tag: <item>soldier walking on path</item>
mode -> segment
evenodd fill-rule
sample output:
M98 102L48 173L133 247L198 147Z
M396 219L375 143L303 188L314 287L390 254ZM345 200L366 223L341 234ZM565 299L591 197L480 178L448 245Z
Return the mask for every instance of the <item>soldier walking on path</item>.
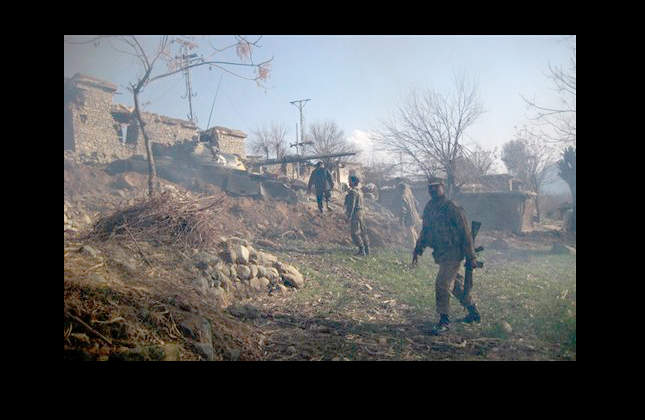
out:
M436 309L440 317L439 322L430 333L435 335L448 330L450 302L450 294L454 295L460 302L463 307L468 310L468 315L461 321L471 323L480 321L480 315L469 293L464 291L463 277L457 274L461 263L466 257L468 263L473 267L477 267L476 256L471 231L463 208L445 196L443 181L439 178L430 178L428 186L431 199L423 210L422 223L422 229L413 252L412 265L416 267L418 256L422 255L424 248L429 247L433 248L433 259L440 266L435 282L436 298Z
M398 199L398 216L402 227L408 231L412 242L412 246L415 246L418 238L416 229L421 221L417 209L418 203L409 186L406 183L402 182L397 185Z
M369 239L367 233L365 222L363 199L363 195L358 185L360 181L357 176L352 175L349 178L350 189L345 198L345 206L346 214L350 223L350 229L352 240L358 247L358 251L356 255L364 256L369 254Z
M316 168L312 172L308 184L308 192L311 192L312 185L314 187L319 211L323 214L323 197L325 201L327 210L331 211L329 204L329 200L331 196L331 191L334 187L334 183L330 172L323 166L323 162L319 161L316 165Z

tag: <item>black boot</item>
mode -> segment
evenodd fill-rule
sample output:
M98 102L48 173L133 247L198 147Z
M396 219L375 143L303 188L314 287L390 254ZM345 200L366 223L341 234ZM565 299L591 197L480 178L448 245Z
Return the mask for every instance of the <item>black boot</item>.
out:
M473 304L466 307L466 308L469 312L467 316L462 319L461 321L467 323L480 322L481 318L479 313L475 305Z
M356 254L354 255L359 256L365 256L366 254L365 250L364 249L364 248L359 246L359 248Z
M365 255L369 255L370 254L369 249L369 245L365 244L364 247L364 249Z
M442 314L438 323L430 332L431 335L440 335L440 334L448 331L449 329L448 325L450 321L448 315L444 315Z

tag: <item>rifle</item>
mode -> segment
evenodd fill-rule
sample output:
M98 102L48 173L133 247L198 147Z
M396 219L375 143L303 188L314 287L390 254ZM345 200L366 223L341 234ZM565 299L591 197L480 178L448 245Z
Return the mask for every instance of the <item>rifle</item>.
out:
M464 292L463 296L465 297L469 296L471 290L473 285L473 268L483 268L483 262L477 261L475 267L472 266L469 261L466 261L465 265L464 288ZM474 242L477 234L481 226L481 222L472 221L471 226L471 231L473 242ZM476 253L484 250L483 246L480 246L474 249Z

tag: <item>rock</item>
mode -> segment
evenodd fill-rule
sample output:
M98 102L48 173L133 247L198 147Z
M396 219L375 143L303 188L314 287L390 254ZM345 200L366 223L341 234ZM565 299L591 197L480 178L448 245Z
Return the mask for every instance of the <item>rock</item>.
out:
M554 243L552 248L551 251L552 254L569 255L576 255L576 249L562 243Z
M301 276L297 276L292 273L283 273L281 277L283 278L284 284L292 287L300 289L304 286L304 281Z
M237 268L237 274L239 278L243 280L247 280L254 276L250 275L252 274L251 267L250 269L248 265L239 264Z
M92 224L92 220L90 216L86 213L84 213L80 220L83 224L90 225Z
M214 361L214 351L212 345L207 343L191 342L191 347L201 356L208 361Z
M280 275L277 269L273 267L264 267L266 268L265 275L268 279L273 281L277 281L280 279Z
M220 285L224 280L224 279L228 277L222 272L219 270L213 270L210 274L212 281L213 279L214 285Z
M257 279L259 283L261 288L268 288L269 284L270 286L270 281L265 277L258 277Z
M508 322L504 321L503 320L500 324L501 330L508 334L512 333L512 331L513 331L511 326Z
M253 247L249 244L245 245L245 246L249 252L249 258L250 262L252 259L253 261L257 260L257 252L254 247Z
M249 283L251 288L252 288L259 291L268 286L269 282L267 278L262 278L263 280L259 278L255 277L251 279Z
M196 339L198 339L197 335L194 332L189 326L183 323L179 323L178 328L181 333L187 338Z
M221 268L217 268L217 272L218 271L222 273L227 277L231 276L230 275L230 266L222 263Z
M92 247L88 245L83 245L80 249L80 250L78 251L87 253L93 257L97 257L99 254L101 252Z
M243 245L236 245L234 249L235 253L236 251L237 257L236 261L240 264L248 264L249 262L250 251Z
M226 248L225 249L220 255L226 262L231 263L236 263L237 259L237 254L233 248L227 244Z
M258 266L254 264L249 264L248 267L249 267L251 271L251 275L250 276L251 278L259 276L258 275L258 271L259 273Z

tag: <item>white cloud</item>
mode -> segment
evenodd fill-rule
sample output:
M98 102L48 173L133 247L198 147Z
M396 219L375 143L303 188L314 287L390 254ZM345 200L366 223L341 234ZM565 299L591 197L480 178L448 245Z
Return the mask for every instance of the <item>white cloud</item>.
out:
M347 139L352 145L356 145L361 150L360 154L356 156L357 160L365 164L368 164L376 162L386 162L390 160L387 154L383 152L375 151L375 145L371 138L371 133L367 131L363 131L355 129Z

